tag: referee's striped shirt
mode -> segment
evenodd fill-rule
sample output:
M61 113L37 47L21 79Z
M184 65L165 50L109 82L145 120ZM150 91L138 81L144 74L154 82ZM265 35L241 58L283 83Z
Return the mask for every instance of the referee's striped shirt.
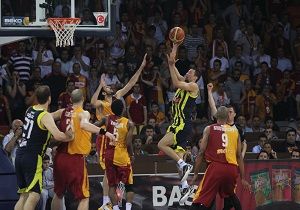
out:
M16 54L12 55L8 62L10 64L13 66L14 70L18 72L20 77L20 81L21 81L25 82L29 80L31 72L31 67L33 64L33 60L31 56L25 55Z

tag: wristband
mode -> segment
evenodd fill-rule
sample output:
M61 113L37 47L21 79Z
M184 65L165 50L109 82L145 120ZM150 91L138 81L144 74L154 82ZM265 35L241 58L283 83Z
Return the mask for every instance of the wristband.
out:
M102 128L101 128L99 132L100 135L105 135L106 134L106 130Z

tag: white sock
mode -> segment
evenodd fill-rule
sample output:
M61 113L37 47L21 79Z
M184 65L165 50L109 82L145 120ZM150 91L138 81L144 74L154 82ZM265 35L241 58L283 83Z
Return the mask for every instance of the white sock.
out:
M184 160L180 159L179 159L177 163L180 169L182 170L184 168L182 167L186 165L186 164Z
M120 210L118 205L114 205L116 206L113 206L113 210Z
M183 181L185 182L181 182L181 188L183 189L189 187L187 180Z
M126 203L126 210L131 210L132 206L132 204L127 202Z
M103 205L109 203L110 201L110 200L109 196L103 196Z

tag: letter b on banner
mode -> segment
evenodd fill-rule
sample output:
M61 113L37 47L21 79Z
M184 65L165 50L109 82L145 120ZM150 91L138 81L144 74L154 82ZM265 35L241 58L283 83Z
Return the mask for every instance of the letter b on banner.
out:
M153 186L152 190L153 194L152 196L153 200L153 206L163 206L167 205L167 197L165 196L166 190L166 188L162 186Z

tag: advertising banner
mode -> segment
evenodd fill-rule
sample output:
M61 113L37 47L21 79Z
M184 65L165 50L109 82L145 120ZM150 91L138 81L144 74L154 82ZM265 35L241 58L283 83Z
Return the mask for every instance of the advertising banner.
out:
M295 210L300 210L300 165L299 161L289 160L261 161L246 161L245 168L246 178L252 186L252 192L245 191L241 187L240 180L238 180L238 184L236 192L241 202L243 209L248 210L280 210L284 209ZM185 203L179 203L181 196L179 186L179 177L175 174L159 174L153 175L142 174L134 176L134 187L135 197L133 203L133 210L159 210L176 209L181 210L188 209L192 201L193 193ZM90 178L90 189L91 193L90 204L90 210L97 210L102 204L102 176L94 176ZM223 199L217 196L213 209L219 210L223 210ZM77 204L73 202L67 196L66 203L70 209L77 209ZM121 209L125 209L125 198L124 196L123 205ZM203 176L199 176L199 182ZM194 190L198 187L194 185Z

